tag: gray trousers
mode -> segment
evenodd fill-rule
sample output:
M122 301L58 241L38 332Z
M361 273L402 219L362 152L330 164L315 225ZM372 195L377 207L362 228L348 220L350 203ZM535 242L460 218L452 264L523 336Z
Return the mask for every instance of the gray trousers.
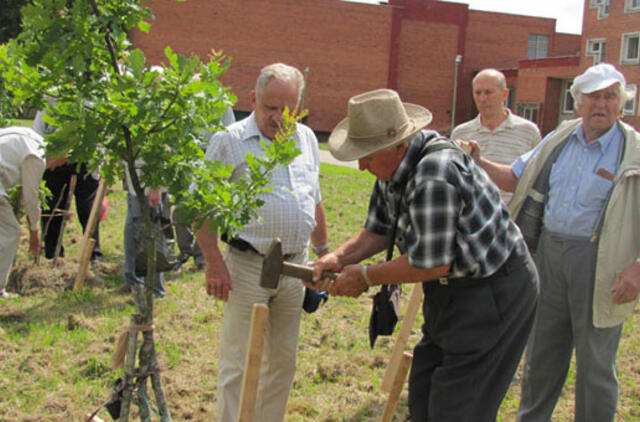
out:
M540 295L534 327L527 346L518 421L550 421L553 411L565 382L574 348L576 353L575 421L592 421L605 422L614 420L618 394L618 386L615 368L615 360L622 329L622 325L610 328L595 328L592 321L593 314L592 305L597 244L591 242L586 238L576 238L544 231L540 240L536 262L540 278Z

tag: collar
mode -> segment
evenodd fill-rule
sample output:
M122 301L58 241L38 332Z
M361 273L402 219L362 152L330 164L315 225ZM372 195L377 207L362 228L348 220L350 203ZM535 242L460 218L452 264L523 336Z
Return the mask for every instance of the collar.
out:
M620 129L618 124L613 124L611 128L606 132L598 138L597 138L592 142L588 144L587 143L584 136L583 125L581 121L577 128L572 132L572 138L579 142L581 146L589 147L592 145L597 145L602 151L606 151L622 133ZM595 146L591 147L595 149Z
M492 131L482 124L481 117L479 113L473 121L474 129L479 132L494 133L506 129L510 129L514 127L513 116L509 108L505 108L507 114L507 118L499 125Z
M263 140L267 142L271 141L261 133L257 125L255 118L255 112L252 112L246 119L246 125L243 132L241 136L241 141L246 141L254 138L258 138L258 140Z
M416 161L415 159L416 155L422 155L422 151L428 141L434 137L429 135L429 132L425 133L425 131L421 129L413 138L410 142L406 152L401 162L388 183L396 184L400 184L405 180L409 173L414 170Z

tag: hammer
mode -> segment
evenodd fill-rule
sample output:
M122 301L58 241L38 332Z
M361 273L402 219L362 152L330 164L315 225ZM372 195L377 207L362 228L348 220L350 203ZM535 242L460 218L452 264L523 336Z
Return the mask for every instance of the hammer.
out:
M309 282L313 282L313 269L308 266L287 262L283 258L281 242L279 238L275 238L270 245L264 257L260 280L260 286L264 288L274 289L278 287L280 274L304 280ZM330 278L335 280L338 274L334 272L324 272L321 278Z

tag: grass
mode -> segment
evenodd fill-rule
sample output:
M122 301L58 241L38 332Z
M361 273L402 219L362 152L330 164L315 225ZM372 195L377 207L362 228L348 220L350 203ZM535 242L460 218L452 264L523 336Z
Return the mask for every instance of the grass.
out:
M130 296L111 296L107 291L121 284L121 264L123 260L122 235L125 211L124 191L108 192L109 208L107 220L101 224L101 239L106 262L92 267L96 282L79 292L57 290L45 287L17 299L0 302L0 408L0 421L80 421L107 399L115 380L120 373L110 371L109 365L115 341L125 327L134 308ZM287 414L287 421L374 421L379 419L388 397L379 388L393 344L393 338L380 337L374 350L369 349L367 332L371 293L356 299L332 298L314 314L304 314L300 336L298 366ZM167 274L167 296L155 304L155 335L169 407L174 420L210 421L215 419L218 341L221 326L222 304L206 296L203 276L190 261L181 271ZM373 179L370 175L351 169L322 164L321 180L332 245L337 245L362 228ZM640 421L640 339L638 335L640 314L636 311L625 326L619 352L620 401L616 421ZM72 221L65 236L66 257L62 264L76 269L80 237L78 221ZM569 383L564 389L554 416L555 422L573 420L573 386ZM499 416L499 421L514 421L519 398L519 387L513 385L504 401ZM396 421L405 420L407 413L406 384L396 412ZM26 235L15 266L33 266L26 253ZM415 344L419 338L419 326L417 321L408 343ZM51 272L55 269L49 262L41 262L42 271ZM111 419L103 409L99 414L105 420ZM404 294L403 307L410 295Z

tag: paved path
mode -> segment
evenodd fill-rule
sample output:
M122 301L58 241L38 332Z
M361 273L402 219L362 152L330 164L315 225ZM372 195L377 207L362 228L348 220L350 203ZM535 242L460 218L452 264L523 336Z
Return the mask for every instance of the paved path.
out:
M336 165L348 167L358 169L358 160L353 161L345 162L337 160L333 157L329 151L325 150L319 150L320 162Z

